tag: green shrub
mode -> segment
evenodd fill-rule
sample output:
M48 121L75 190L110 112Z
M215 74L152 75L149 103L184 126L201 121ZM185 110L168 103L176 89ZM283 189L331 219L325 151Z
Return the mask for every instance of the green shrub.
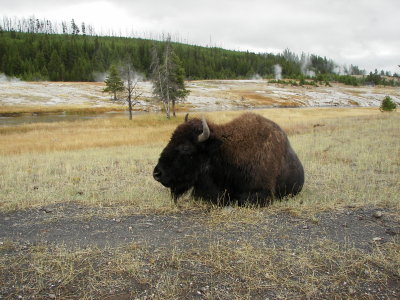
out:
M382 101L380 108L381 111L391 111L396 110L396 104L392 99L390 96L386 96Z

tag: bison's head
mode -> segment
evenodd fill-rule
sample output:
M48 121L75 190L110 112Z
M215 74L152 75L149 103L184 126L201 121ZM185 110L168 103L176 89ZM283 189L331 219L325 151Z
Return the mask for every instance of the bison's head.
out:
M217 149L220 143L214 137L214 136L203 116L202 120L196 119L188 120L186 114L185 122L177 127L172 136L168 144L162 152L159 159L158 163L154 169L153 175L154 179L158 181L166 187L171 188L171 193L175 200L184 193L190 189L201 176L206 176L209 163L211 157Z

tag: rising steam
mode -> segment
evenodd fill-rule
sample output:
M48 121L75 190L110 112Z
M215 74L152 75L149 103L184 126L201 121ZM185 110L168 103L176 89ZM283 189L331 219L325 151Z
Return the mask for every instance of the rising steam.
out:
M275 64L277 65L274 65L274 70L275 80L281 80L282 78L282 68L279 64Z

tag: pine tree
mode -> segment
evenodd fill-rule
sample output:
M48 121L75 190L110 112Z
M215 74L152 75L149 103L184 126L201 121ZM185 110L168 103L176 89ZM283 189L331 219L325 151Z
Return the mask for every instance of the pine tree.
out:
M175 106L176 102L184 99L191 92L185 88L184 80L185 78L185 71L183 67L182 63L178 56L172 51L171 56L172 67L171 70L173 76L171 76L171 81L169 94L172 104L172 108L173 116L176 117L175 110Z
M61 59L56 50L53 50L48 65L49 80L56 81L64 80L64 64L63 64Z
M105 81L107 87L103 89L103 92L108 92L113 94L113 101L117 100L117 92L120 92L124 90L124 84L117 69L115 65L112 65L109 70L109 74Z
M381 111L391 111L396 110L396 104L392 99L390 96L385 96L385 97L382 101L380 108Z

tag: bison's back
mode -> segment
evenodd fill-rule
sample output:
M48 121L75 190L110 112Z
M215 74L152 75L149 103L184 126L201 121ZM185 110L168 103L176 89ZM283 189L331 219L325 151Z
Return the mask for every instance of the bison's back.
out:
M285 180L287 179L293 165L300 164L296 155L292 149L285 133L277 124L259 115L251 113L245 113L236 119L218 128L216 132L223 142L221 148L222 155L227 162L231 163L234 168L240 170L241 181L238 177L235 181L240 181L244 189L259 190L267 190L274 194L278 186L285 187Z
M251 113L246 113L219 128L218 136L220 136L223 142L222 146L222 150L229 160L237 165L266 163L268 161L276 161L282 154L287 144L287 139L286 135L280 127L275 123L261 116Z

